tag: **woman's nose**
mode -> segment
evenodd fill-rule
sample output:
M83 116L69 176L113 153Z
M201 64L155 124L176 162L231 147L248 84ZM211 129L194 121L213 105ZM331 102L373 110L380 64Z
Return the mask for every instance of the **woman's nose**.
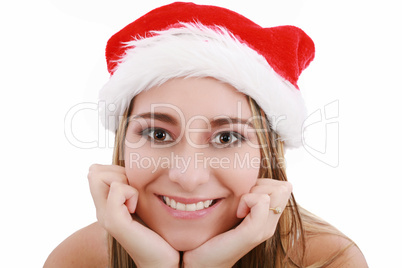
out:
M201 153L194 152L193 154L176 155L174 162L176 163L171 163L171 167L169 169L169 176L170 180L179 184L184 190L188 192L192 192L199 186L209 181L211 174L210 169L206 162L207 158Z

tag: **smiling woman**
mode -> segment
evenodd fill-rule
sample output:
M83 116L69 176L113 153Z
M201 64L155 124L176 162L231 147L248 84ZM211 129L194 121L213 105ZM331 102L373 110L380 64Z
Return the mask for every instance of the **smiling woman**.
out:
M100 99L116 108L102 112L105 127L116 132L113 166L92 165L88 175L92 197L96 207L98 222L75 233L54 250L46 262L45 267L68 267L72 266L97 267L337 267L342 265L353 267L367 267L364 257L353 242L333 227L298 206L292 193L292 186L287 180L284 162L284 149L301 145L301 128L306 112L297 84L298 76L314 57L314 44L304 32L293 26L262 28L241 15L222 8L184 3L176 3L154 10L128 25L109 40L106 54L111 78L101 91Z
M138 192L138 201L136 213L146 225L166 239L172 247L180 251L188 251L196 248L212 238L238 224L240 220L236 214L241 197L248 192L256 184L259 168L240 168L234 166L236 155L243 157L246 153L256 158L260 156L260 150L252 144L258 144L256 134L246 130L245 125L225 120L213 120L225 116L240 116L239 120L246 121L252 117L246 96L240 93L232 87L210 78L189 78L185 79L173 79L157 87L141 93L135 97L129 112L135 119L129 121L124 140L128 140L124 147L124 159L130 159L131 154L139 154L141 158L154 159L168 158L172 153L184 159L186 166L171 165L167 168L161 167L156 169L131 167L127 165L125 170L128 181ZM151 112L153 103L167 103L170 107L158 106L153 112L162 116L154 117L143 124L137 124L137 115ZM229 165L225 168L213 168L204 160L213 158L218 159L225 158ZM130 148L130 145L146 140L143 146ZM205 96L217 96L209 102L205 102ZM184 118L182 123L176 111L180 111ZM244 109L237 111L239 103ZM179 136L183 131L185 138ZM285 204L288 197L284 196Z

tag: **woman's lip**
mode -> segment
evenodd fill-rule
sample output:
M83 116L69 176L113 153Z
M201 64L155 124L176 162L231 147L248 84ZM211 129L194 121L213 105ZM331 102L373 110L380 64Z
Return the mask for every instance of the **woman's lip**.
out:
M173 199L177 202L179 202L185 204L190 204L207 201L210 200L223 199L221 198L186 198L174 196L166 195L157 195L158 197L162 199L162 197L167 197L171 199Z
M169 214L175 218L182 219L197 219L205 216L213 212L220 204L222 199L217 199L215 203L209 207L201 210L191 211L187 211L177 210L172 208L166 204L165 203L162 198L162 195L158 196L157 196L161 204ZM184 198L180 200L202 200L200 199L189 199ZM209 199L201 199L204 200L211 200Z

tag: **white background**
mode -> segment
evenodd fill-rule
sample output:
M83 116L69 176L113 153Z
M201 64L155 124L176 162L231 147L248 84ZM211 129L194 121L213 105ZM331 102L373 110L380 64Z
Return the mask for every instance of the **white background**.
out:
M90 110L76 115L72 120L76 138L82 141L100 140L99 148L87 149L76 148L65 136L64 120L69 110L77 104L85 102L96 103L98 89L109 79L103 55L107 39L118 30L146 12L170 1L86 1L38 1L3 1L0 5L1 40L0 44L1 110L1 168L0 203L1 257L2 267L41 267L50 251L73 232L95 221L95 213L86 178L88 167L94 162L106 164L111 163L112 145L110 137L98 126L96 112ZM241 13L264 27L288 24L298 25L311 36L316 45L316 58L300 79L299 84L309 109L313 113L328 104L337 117L331 119L326 136L325 121L311 126L312 138L306 142L317 149L325 149L325 136L328 142L327 151L323 154L304 148L288 152L288 177L293 184L296 198L301 205L330 222L349 236L359 245L371 267L394 267L399 263L401 234L400 197L401 177L401 122L402 30L401 9L397 1L313 1L291 0L238 1L196 1L196 2L220 5Z

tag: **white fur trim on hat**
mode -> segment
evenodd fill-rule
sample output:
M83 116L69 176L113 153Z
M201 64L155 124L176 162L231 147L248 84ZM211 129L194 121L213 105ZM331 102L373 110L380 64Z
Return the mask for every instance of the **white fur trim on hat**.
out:
M104 101L107 108L111 104L115 104L115 109L107 109L101 113L101 121L108 130L115 131L117 127L118 119L128 107L133 97L143 91L162 84L170 79L180 77L211 77L229 84L241 92L253 98L265 112L273 128L284 142L286 149L301 146L301 138L302 126L307 114L304 102L300 92L295 86L275 72L263 56L238 40L224 28L210 28L197 24L182 23L182 27L169 29L165 31L155 32L154 36L129 42L127 50L110 79L100 91L100 101ZM108 122L115 122L113 125Z

